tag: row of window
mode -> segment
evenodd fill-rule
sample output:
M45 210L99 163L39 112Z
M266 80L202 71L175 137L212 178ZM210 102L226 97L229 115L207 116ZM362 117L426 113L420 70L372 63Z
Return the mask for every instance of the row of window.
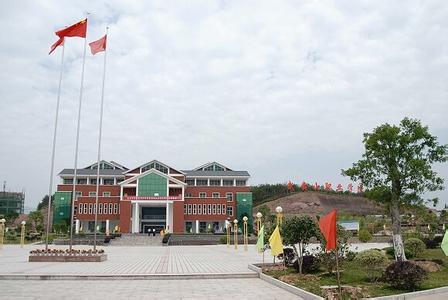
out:
M78 198L83 196L82 192L81 191L77 191L75 192L76 198L77 200ZM103 192L102 195L104 197L111 197L111 192ZM91 197L96 197L96 192L89 192L88 196Z
M227 208L225 204L184 204L184 214L187 215L226 215L233 216L233 207L231 206L227 206Z
M194 186L246 186L246 180L223 179L222 179L186 179L186 181L187 185Z
M118 203L99 203L99 207L98 214L118 214L119 212L119 208ZM96 214L96 203L80 203L79 206L78 210L78 214Z
M226 193L225 196L228 202L232 202L233 200L233 193L229 192L230 193ZM199 194L199 198L207 198L207 193L205 192L200 192ZM218 192L213 192L212 194L212 198L220 198L220 193ZM188 198L192 198L193 196L193 194L191 193L185 193L185 197Z
M115 185L119 183L125 179L119 178L116 179L116 180L113 178L100 178L100 185ZM85 185L89 184L91 185L95 185L98 183L97 182L96 178L88 178L90 179L84 178L77 178L77 184L80 185ZM63 184L73 184L73 179L63 179Z

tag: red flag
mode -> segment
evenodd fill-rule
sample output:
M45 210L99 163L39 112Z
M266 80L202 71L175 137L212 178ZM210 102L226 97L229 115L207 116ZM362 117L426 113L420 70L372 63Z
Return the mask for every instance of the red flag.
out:
M328 251L334 249L336 249L337 243L337 228L336 223L337 213L336 208L329 213L321 218L319 221L319 226L322 233L323 234L326 241L326 250Z
M51 47L51 49L49 53L50 54L59 46L64 44L64 38L62 37L63 38L59 38Z
M89 45L91 49L91 53L94 55L99 52L104 51L106 50L107 36L106 34L105 36L96 41L89 43Z
M87 27L87 19L85 19L81 21L64 29L55 32L57 36L61 38L68 37L80 37L84 38L86 37Z

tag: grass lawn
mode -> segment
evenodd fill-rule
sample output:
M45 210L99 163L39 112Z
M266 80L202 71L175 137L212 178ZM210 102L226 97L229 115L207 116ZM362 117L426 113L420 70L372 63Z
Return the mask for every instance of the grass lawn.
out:
M370 297L405 293L411 291L398 290L391 287L385 282L380 282L373 283L368 281L366 274L363 268L357 265L354 261L349 262L345 262L341 269L344 269L341 273L341 284L353 286L361 286L365 287ZM432 273L428 273L428 278L426 279L418 290L431 289L448 285L448 257L444 255L441 249L427 249L419 259L440 259L444 261L444 265L441 271ZM309 277L301 280L298 275L296 280L294 280L293 285L318 295L322 296L320 286L329 285L337 285L336 273L331 275L327 273L322 269L321 272L315 273L316 277ZM278 279L283 275L292 274L297 274L294 268L289 268L284 271L271 271L265 273Z

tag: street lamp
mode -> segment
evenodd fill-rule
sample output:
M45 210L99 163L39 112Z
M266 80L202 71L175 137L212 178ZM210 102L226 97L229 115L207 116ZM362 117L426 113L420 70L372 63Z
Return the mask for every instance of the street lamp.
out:
M244 247L244 251L247 251L248 249L248 230L247 223L248 219L247 216L244 216L243 219L243 237Z
M5 224L6 220L3 218L1 219L0 220L0 250L2 247L4 242Z
M236 251L238 247L238 235L237 237L238 231L238 220L236 219L233 221L234 225L234 247Z
M276 216L277 218L277 226L282 224L282 217L283 219L282 210L283 210L281 206L277 206L275 210L277 214Z
M261 227L261 219L263 216L261 212L259 212L256 214L257 220L257 226L258 234L260 233Z
M24 245L25 235L25 229L26 221L22 221L21 224L21 247L22 249Z

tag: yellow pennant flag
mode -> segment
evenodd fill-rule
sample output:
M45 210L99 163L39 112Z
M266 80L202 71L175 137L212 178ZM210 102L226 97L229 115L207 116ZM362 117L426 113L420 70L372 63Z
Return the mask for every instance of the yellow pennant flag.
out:
M280 234L279 227L277 225L274 231L270 237L269 240L271 251L272 256L276 256L283 253L283 249L282 238Z

